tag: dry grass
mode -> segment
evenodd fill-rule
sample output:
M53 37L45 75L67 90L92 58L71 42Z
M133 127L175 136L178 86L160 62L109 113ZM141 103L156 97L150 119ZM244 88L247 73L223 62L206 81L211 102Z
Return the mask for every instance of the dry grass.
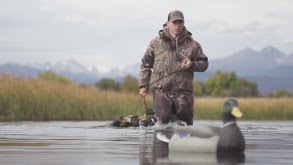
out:
M57 82L39 79L12 78L8 75L2 74L0 77L0 121L17 121L24 120L35 121L58 120L112 120L118 116L124 116L134 114L140 98L138 94L123 93L108 91L99 91L94 87L78 86L73 84L69 85L65 85ZM240 109L244 112L246 120L293 120L293 98L238 98ZM195 98L195 111L194 113L195 119L221 119L221 109L225 98ZM143 101L139 105L136 114L141 116L144 112ZM152 104L152 95L147 96L148 105Z
M293 120L293 98L237 98L241 110L245 115L244 119L247 120ZM221 109L224 102L226 98L195 98L195 114L194 112L195 119L220 119Z
M136 106L140 98L136 95L123 93L99 91L94 87L90 87L71 85L65 85L57 82L38 79L34 79L12 78L7 75L0 75L0 121L34 120L32 121L45 120L107 120L112 119L119 115L123 116L134 113ZM139 114L143 114L143 106L140 106L138 110Z

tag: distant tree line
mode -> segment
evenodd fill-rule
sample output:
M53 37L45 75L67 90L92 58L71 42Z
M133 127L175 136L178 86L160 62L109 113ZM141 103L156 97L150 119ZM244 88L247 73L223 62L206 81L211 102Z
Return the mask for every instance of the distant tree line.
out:
M130 75L125 76L122 83L115 82L114 80L105 78L100 80L99 82L95 83L95 85L98 89L103 90L108 90L124 92L137 93L138 93L138 87L139 89L138 80Z
M243 78L238 78L235 72L224 72L217 70L211 78L207 78L205 81L201 82L194 80L193 83L193 90L195 96L202 96L223 97L258 97L259 93L258 88L256 83L249 81ZM112 79L105 78L95 83L95 87L101 90L123 92L138 93L138 80L130 75L126 75L121 83L116 82ZM51 71L46 71L39 74L38 78L52 81L56 81L65 84L74 84L70 80L62 75L59 75ZM270 93L266 96L271 97L292 97L292 93L289 92L284 89L277 89L274 93Z
M224 97L228 96L239 97L256 97L260 94L257 89L257 84L251 82L244 79L238 78L235 72L222 72L219 70L210 78L206 79L206 81L202 82L193 81L193 88L195 96L205 96ZM138 93L138 86L137 79L129 75L124 78L122 84L118 83L111 79L102 79L94 85L101 90L110 90L126 92L131 92Z

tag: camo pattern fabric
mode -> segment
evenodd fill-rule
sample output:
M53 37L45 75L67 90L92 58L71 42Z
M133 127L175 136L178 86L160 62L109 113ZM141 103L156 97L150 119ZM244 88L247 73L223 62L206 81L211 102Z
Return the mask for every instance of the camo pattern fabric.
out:
M152 89L159 89L165 92L174 93L192 93L193 89L193 80L194 76L193 72L204 72L208 67L208 58L203 52L200 44L194 40L191 36L192 34L184 28L180 36L175 39L171 36L167 28L165 28L159 32L159 36L152 40L149 45L142 59L141 69L139 79L139 87L141 88L145 87L147 90ZM181 69L181 61L184 59L188 59L192 61L192 66L187 69Z
M178 120L185 121L187 125L192 125L193 123L193 114L194 110L193 106L194 102L194 98L192 93L186 94L171 94L160 91L162 90L155 89L157 90L153 90L154 104L155 109L156 107L156 115L161 122L164 123L169 123L167 122Z

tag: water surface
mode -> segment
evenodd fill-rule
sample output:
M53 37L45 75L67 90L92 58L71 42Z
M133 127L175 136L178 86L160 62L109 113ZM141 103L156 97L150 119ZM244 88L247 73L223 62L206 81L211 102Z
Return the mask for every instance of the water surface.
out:
M108 122L6 122L0 123L0 164L11 164L16 165L20 164L35 165L61 165L122 164L132 165L139 164L246 164L261 164L265 165L272 164L293 164L293 121L239 121L238 124L246 140L246 149L244 154L240 155L228 155L220 156L213 153L168 153L167 147L156 141L154 137L155 128L116 128L105 126ZM223 124L219 121L194 121L194 124L200 124L218 126Z

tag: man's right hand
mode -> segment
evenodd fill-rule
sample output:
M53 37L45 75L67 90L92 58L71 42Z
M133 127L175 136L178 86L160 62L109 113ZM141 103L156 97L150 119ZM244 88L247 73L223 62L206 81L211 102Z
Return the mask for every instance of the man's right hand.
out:
M139 94L143 97L145 97L147 93L147 92L146 88L140 88L139 91L140 89Z

